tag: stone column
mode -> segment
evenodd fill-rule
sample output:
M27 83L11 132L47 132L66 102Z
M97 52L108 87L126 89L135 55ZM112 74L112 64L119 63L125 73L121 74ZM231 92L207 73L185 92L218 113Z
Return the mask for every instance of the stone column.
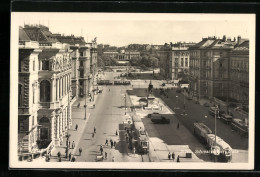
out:
M60 90L59 85L59 79L55 80L58 82L56 82L57 84L56 88L57 92L57 102L59 100L60 96L59 88Z
M63 134L62 127L63 123L62 116L63 118L62 110L59 117L59 137L61 144L63 141Z
M59 93L60 91L59 95L59 99L63 98L62 97L62 77L60 77L59 84Z
M60 130L59 123L60 125L59 118L59 114L56 114L56 119L55 123L56 121L55 128L56 128L55 133L55 146L60 146L60 141L59 136L60 138L60 132L59 134Z
M51 121L51 139L53 143L55 140L55 135L56 131L55 133L56 126L55 128L56 124L55 126L56 123L55 122L56 120L55 113L54 111L51 115L51 119L50 117Z
M54 102L55 100L55 90L56 92L55 85L55 81L56 81L53 77L51 80L51 102Z

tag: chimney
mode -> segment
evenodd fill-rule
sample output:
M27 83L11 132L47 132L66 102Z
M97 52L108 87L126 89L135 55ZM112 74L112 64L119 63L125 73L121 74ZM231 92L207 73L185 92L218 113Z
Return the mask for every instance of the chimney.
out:
M225 43L226 39L226 35L223 35L223 40Z
M241 42L241 38L240 34L237 38L237 44L239 45Z

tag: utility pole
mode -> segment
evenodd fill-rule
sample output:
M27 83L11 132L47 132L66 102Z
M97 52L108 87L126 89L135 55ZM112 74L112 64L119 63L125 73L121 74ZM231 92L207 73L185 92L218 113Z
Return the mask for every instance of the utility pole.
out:
M87 109L86 111L87 106L86 99L87 96L86 91L86 81L84 81L85 85L84 83L85 93L85 103L84 107L85 109L85 113L84 120L86 120L86 115Z
M126 114L126 93L125 95L125 116Z

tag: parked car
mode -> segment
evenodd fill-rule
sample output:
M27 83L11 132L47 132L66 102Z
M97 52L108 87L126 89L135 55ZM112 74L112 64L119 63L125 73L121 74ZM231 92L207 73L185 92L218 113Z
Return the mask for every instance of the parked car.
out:
M211 106L207 103L202 104L206 107L207 107Z
M227 124L231 124L232 120L233 122L233 117L230 115L226 114L222 114L221 116L221 120L222 120Z
M150 118L155 115L159 115L159 113L157 112L153 112L152 114L148 114L148 116L146 117Z
M164 124L169 124L170 123L170 119L165 118L167 117L159 116L155 116L157 117L152 117L151 120L153 123Z

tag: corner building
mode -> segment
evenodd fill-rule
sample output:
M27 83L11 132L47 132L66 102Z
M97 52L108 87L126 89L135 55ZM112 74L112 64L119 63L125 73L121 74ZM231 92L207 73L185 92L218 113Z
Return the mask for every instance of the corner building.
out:
M60 146L67 131L72 126L71 115L71 81L71 76L72 72L70 52L71 53L67 45L62 44L55 39L47 27L41 25L33 26L25 25L25 27L19 29L19 69L18 112L18 149L19 153L29 153L36 152L51 146Z

